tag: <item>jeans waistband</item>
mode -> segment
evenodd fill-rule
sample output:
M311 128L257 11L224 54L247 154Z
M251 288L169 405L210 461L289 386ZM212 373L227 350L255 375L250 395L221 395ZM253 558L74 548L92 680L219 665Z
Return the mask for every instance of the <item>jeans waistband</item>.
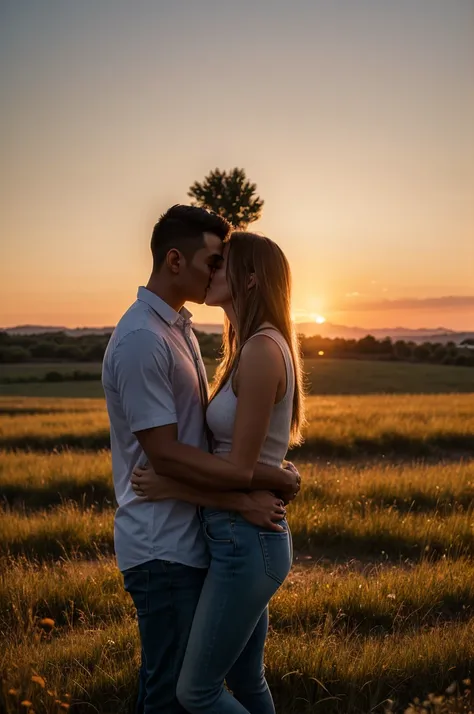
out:
M224 518L226 517L233 522L240 521L247 523L246 519L237 511L222 510L215 508L207 507L203 507L199 506L198 509L198 514L201 524L211 518L215 517L216 518L220 516Z
M226 517L233 523L239 522L247 525L251 528L257 528L243 517L239 512L234 511L222 510L198 506L198 515L202 524L213 518L221 517L226 518ZM286 518L282 518L278 523L283 526L289 531L289 527Z

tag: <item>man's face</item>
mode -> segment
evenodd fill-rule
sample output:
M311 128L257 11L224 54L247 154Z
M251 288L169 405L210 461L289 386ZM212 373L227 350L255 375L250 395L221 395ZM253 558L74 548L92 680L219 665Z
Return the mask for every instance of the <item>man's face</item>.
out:
M187 296L186 300L197 303L204 303L206 297L206 293L212 278L215 271L222 263L223 245L222 240L216 235L212 233L204 232L204 243L203 247L197 250L190 261L186 264L186 269L182 275L183 282L182 287Z

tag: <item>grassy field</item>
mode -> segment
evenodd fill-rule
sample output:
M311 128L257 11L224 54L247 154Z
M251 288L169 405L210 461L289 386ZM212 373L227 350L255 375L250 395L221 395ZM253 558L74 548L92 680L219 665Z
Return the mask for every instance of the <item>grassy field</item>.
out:
M304 447L294 452L311 458L334 457L389 456L394 459L406 455L435 457L464 454L474 454L474 400L470 394L451 395L412 395L408 400L405 395L321 396L311 396L308 400L308 425ZM32 400L5 398L0 400L0 448L45 450L71 448L82 449L100 449L109 447L108 420L103 400Z
M325 395L338 395L394 393L428 394L433 393L468 393L474 391L474 369L456 366L361 360L307 359L305 365L309 393ZM99 398L104 396L100 381L16 384L1 384L2 379L9 378L33 376L42 377L48 372L55 371L63 373L71 373L75 370L101 374L101 363L39 363L35 364L0 364L0 396L62 397L79 398ZM212 378L215 368L215 363L209 361L206 365L209 378Z
M295 545L295 562L290 576L272 601L266 659L267 672L279 714L360 714L392 712L470 712L473 707L469 681L474 669L474 399L467 395L311 397L309 407L308 447L296 454L303 479L303 491L288 512ZM0 398L0 634L3 645L0 655L0 711L56 713L62 711L132 714L140 649L134 611L114 562L112 529L114 505L104 400Z

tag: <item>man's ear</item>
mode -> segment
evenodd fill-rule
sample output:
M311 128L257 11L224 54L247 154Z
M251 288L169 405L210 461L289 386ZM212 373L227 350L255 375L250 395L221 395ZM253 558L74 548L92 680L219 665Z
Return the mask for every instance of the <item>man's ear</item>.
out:
M178 274L179 272L181 259L182 257L180 253L177 249L172 249L167 252L166 258L166 264L170 271L174 274Z
M249 279L247 287L249 290L256 286L256 278L255 273L251 273Z

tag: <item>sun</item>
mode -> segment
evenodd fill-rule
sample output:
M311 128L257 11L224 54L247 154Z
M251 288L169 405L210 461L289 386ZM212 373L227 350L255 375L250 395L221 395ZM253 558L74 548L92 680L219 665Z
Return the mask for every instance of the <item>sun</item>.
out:
M314 322L318 324L322 324L326 322L326 318L319 314L311 314L311 317Z

